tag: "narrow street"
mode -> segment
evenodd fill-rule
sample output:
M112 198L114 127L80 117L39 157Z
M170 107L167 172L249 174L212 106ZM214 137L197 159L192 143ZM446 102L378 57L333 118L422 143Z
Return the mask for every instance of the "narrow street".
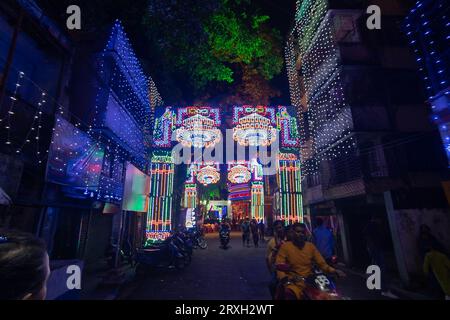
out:
M269 276L265 264L266 243L262 243L259 248L249 247L243 247L241 241L241 234L233 231L232 236L231 247L227 250L219 249L218 234L207 234L208 246L206 250L195 249L191 265L181 272L175 271L159 272L142 279L136 279L122 289L119 299L138 299L198 300L271 300L270 294L267 287ZM337 286L343 296L349 297L353 300L374 300L383 298L380 294L368 291L365 286L365 280L358 276L349 273L346 278L337 280Z

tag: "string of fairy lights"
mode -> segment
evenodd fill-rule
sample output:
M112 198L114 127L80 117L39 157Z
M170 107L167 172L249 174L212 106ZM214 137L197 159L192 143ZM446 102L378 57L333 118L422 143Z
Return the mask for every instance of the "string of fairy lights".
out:
M301 149L302 172L305 176L311 173L317 172L322 161L334 159L343 155L353 152L356 142L352 134L352 119L350 110L345 101L338 60L338 50L336 42L334 41L332 19L327 15L328 9L328 0L310 0L302 1L297 1L295 24L293 34L297 41L296 49L293 46L294 40L288 41L285 51L289 78L293 91L292 104L301 105L304 99L306 103L306 121L302 121L301 126L307 127L299 129L303 145ZM292 75L297 72L295 62L300 61L302 84L299 79ZM295 96L300 92L304 96ZM303 114L299 119L305 119Z
M43 125L42 118L44 109L47 102L47 93L33 82L23 71L18 71L16 83L14 85L14 89L9 97L10 98L10 102L8 110L4 118L0 119L0 125L5 125L0 128L6 131L4 135L5 139L5 144L11 147L17 155L22 154L27 146L34 147L34 154L38 164L42 164L48 154L49 150L42 150L40 141L41 139ZM21 101L20 92L20 88L30 88L38 90L39 99L37 103L28 102L34 107L34 112L31 123L24 136L20 136L12 137L12 131L16 128L23 128L28 126L18 119L17 114L23 112L18 108L18 102Z

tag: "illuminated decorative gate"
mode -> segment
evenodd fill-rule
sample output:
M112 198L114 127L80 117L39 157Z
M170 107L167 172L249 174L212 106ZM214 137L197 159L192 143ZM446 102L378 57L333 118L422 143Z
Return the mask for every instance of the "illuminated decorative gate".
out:
M295 108L283 106L253 106L246 105L231 107L231 119L222 122L222 109L204 106L173 107L169 106L155 109L155 125L152 145L154 154L151 165L150 208L148 214L147 238L164 238L171 229L174 175L175 165L170 153L176 143L181 143L184 148L205 149L220 146L222 136L223 124L230 124L229 129L233 129L233 143L237 143L239 147L252 148L259 151L263 147L270 147L272 154L281 152L277 164L276 179L263 178L263 168L258 159L259 153L227 164L228 168L227 176L229 193L228 200L235 203L241 201L249 205L251 219L264 220L273 212L264 212L265 205L270 208L273 203L271 191L275 194L276 218L291 222L303 220L300 162L297 156L299 152L299 136ZM225 162L204 163L203 160L190 159L191 163L188 167L188 176L184 183L184 196L180 204L186 211L186 217L195 216L195 210L199 203L199 184L207 185L218 183L220 176L220 167ZM277 184L276 188L270 188L270 182L276 180ZM281 148L275 152L272 148Z

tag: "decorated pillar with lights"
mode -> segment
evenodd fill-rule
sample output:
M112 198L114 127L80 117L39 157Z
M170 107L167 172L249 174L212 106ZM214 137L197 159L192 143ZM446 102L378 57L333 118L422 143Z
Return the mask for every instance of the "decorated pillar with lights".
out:
M167 155L165 156L153 156L150 165L150 186L149 207L147 219L147 223L146 236L148 240L160 240L164 239L168 236L171 229L172 213L172 200L175 165L171 156Z
M300 162L295 154L289 153L280 153L279 157L277 175L277 181L279 193L277 198L279 202L277 207L280 209L278 219L282 220L286 223L295 222L303 222L303 210L301 186L301 175Z

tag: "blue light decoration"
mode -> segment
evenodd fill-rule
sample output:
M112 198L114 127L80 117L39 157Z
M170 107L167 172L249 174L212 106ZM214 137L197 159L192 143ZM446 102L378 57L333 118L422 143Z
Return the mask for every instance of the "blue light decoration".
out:
M431 119L438 127L447 156L449 165L450 165L450 149L449 132L447 128L450 126L450 92L449 88L450 80L450 55L448 49L450 46L450 22L449 11L450 5L448 1L440 0L422 0L417 2L405 19L404 26L405 33L408 38L411 47L414 51L419 69L421 71L432 112Z
M125 163L128 161L145 173L149 165L149 148L151 144L149 132L151 128L152 112L149 96L152 91L149 79L145 74L133 50L129 40L120 22L116 20L107 43L97 62L99 75L101 80L99 87L95 105L95 114L93 124L88 130L88 134L93 137L97 146L105 148L105 159L99 185L96 196L98 200L117 202L121 200L125 175Z

